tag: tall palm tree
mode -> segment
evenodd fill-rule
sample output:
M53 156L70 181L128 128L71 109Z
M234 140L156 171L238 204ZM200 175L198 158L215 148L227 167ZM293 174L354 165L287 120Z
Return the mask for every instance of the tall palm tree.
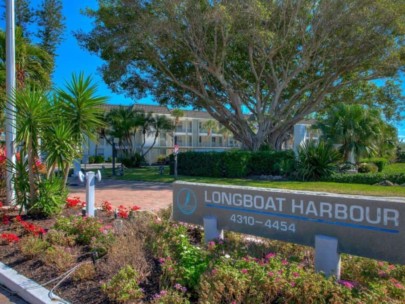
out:
M211 120L208 120L203 123L203 127L207 130L207 135L209 136L210 140L210 148L212 145L212 133L218 131L218 123L216 121L209 119Z
M152 113L139 113L139 123L143 136L143 142L141 148L142 153L142 157L149 153L150 150L155 146L157 139L161 132L166 131L172 131L174 127L171 120L165 116L158 115L153 117ZM153 142L144 152L144 148L146 143L146 136L149 134L153 134Z
M97 87L90 76L86 77L83 72L78 74L73 74L70 82L66 82L65 89L56 89L56 93L61 102L60 107L65 119L70 121L73 140L76 151L81 154L83 145L86 141L86 137L93 141L97 139L97 132L101 127L105 126L105 122L103 120L103 112L102 105L106 102L107 98L103 96L96 96ZM65 181L67 181L68 173L68 167L65 170Z
M51 75L53 68L53 61L51 56L44 50L40 47L29 42L23 35L21 29L17 27L15 32L16 52L16 81L17 89L21 89L27 86L32 87L39 87L45 90L50 88L51 82ZM0 111L0 122L2 126L4 123L3 110L5 105L6 95L6 33L0 30Z
M219 132L223 137L224 142L223 145L227 147L228 139L232 134L232 132L228 129L226 127L222 126L219 130Z
M183 110L181 109L173 109L171 112L171 116L175 117L174 118L174 125L172 137L173 137L174 144L178 144L177 143L175 139L175 130L180 121L181 116L182 117L184 117L185 114Z
M361 156L368 156L372 155L376 152L379 135L381 132L381 117L378 109L368 109L360 105L354 104L353 105L341 103L331 109L324 118L314 126L322 131L322 137L329 142L335 144L340 144L340 150L343 154L345 159L350 162L353 154L356 160Z
M22 148L27 156L28 166L28 174L30 193L30 204L35 204L37 198L36 179L36 169L35 162L38 158L39 142L45 128L50 124L52 119L50 103L47 96L44 91L36 88L26 88L17 92L12 99L15 107L15 111L17 119L16 134L16 141L21 143Z
M120 147L121 146L127 147L124 150L127 155L132 154L133 142L133 137L136 132L138 127L137 122L137 111L134 111L132 107L125 107L121 106L118 108L113 109L106 115L106 119L108 126L106 133L114 138L118 138Z

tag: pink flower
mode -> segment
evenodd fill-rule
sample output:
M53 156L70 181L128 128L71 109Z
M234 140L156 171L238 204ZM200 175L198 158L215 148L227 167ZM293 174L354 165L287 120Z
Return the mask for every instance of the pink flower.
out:
M247 274L248 272L248 270L247 269L243 269L240 271L244 274Z
M345 280L338 280L338 283L344 286L349 289L351 289L355 287L355 284L352 282Z
M296 283L295 282L291 282L290 285L293 287L295 287Z
M266 259L270 259L276 256L276 253L268 253L265 257Z
M294 271L293 276L297 278L298 276L299 278L299 273L295 272Z
M272 271L268 272L268 276L273 277L274 276L274 272L270 272Z
M212 269L211 273L212 275L216 275L217 271L216 269Z
M282 260L282 265L288 265L288 261L285 259Z

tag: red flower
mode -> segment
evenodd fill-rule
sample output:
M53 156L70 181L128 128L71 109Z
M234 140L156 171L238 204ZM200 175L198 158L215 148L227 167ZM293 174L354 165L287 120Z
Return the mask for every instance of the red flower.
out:
M6 241L10 244L11 243L17 243L19 241L19 237L16 235L12 233L3 233L2 235L1 233L1 238Z
M131 207L131 211L137 211L141 209L142 208L136 205L135 205Z
M102 210L108 213L112 213L113 209L112 204L110 202L106 201L105 200L102 204Z
M69 208L74 208L80 205L83 205L83 201L82 203L79 197L74 197L72 198L67 198L66 201L66 207Z
M127 208L125 206L121 205L118 208L118 214L117 212L118 217L124 218L128 218L129 216L129 212Z
M21 216L19 215L17 215L15 219L17 222L22 222L23 221Z
M8 216L4 214L3 213L2 223L5 225L9 225L10 223L10 221L9 216Z
M3 206L3 202L0 201L0 208L4 207ZM0 162L1 162L1 161L0 160Z

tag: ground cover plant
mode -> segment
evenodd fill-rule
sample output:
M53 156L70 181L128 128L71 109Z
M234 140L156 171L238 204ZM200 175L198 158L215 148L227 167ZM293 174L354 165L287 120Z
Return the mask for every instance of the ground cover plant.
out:
M141 211L139 207L114 209L108 201L104 202L94 219L81 216L82 202L76 198L69 198L62 215L54 219L32 219L25 216L17 216L16 211L2 208L1 241L0 260L8 264L37 281L44 284L59 276L59 280L48 283L47 288L55 288L55 293L74 303L223 303L402 303L405 299L405 267L374 260L342 254L342 278L338 281L314 272L313 248L259 238L252 238L238 233L226 232L224 240L215 240L204 245L202 228L170 221L170 210L164 210L157 214Z

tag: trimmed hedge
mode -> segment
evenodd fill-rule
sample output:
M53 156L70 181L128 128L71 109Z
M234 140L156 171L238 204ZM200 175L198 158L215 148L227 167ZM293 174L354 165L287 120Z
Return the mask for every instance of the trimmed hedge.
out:
M389 162L386 158L370 158L366 159L361 159L360 162L363 163L371 163L376 165L378 169L378 172L382 172L383 170Z
M388 180L394 183L399 184L405 184L405 173L390 174L382 173L366 173L364 174L360 173L358 174L334 174L327 178L323 178L322 181L342 183L366 184L372 185L383 181Z
M294 153L291 151L262 151L258 152L240 151L227 151L225 152L186 152L178 154L178 174L192 176L221 177L245 177L249 175L274 175L287 174L292 172L294 168ZM170 173L174 174L174 158L172 154L170 157Z

